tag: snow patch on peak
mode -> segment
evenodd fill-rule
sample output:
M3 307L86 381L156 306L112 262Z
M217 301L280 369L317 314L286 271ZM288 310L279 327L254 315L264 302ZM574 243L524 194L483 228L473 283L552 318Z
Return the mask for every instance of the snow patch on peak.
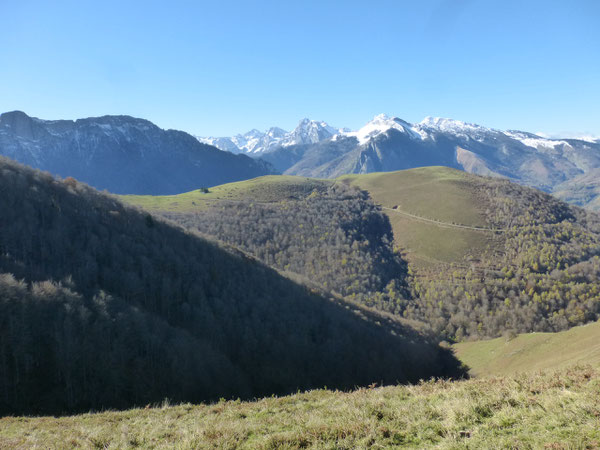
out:
M482 142L490 138L497 138L502 132L498 130L475 124L452 119L428 116L414 127L422 133L429 133L433 132L449 134L462 139Z
M330 126L325 122L312 120L307 117L299 121L298 125L293 131L289 132L277 127L273 127L264 132L254 129L242 135L239 134L230 138L198 137L196 138L202 142L214 145L223 150L227 150L237 153L242 152L252 154L260 154L274 149L278 147L285 147L300 144L313 144L332 137L344 131Z
M298 125L289 135L285 137L281 143L282 146L287 146L299 144L312 144L331 138L340 132L340 130L330 126L325 121L317 121L305 118L300 121Z
M426 137L410 124L396 117L391 117L385 114L380 114L375 117L359 130L350 132L344 131L339 134L350 137L355 137L362 146L370 140L381 134L393 129L408 134L411 138L422 139Z
M452 119L436 117L426 116L418 125L423 127L430 128L445 132L455 133L459 132L460 133L478 131L493 131L479 125Z
M543 148L547 148L556 149L556 147L562 145L569 146L569 143L563 140L548 139L534 134L515 131L507 131L503 134L522 143L526 146L531 147L536 149Z

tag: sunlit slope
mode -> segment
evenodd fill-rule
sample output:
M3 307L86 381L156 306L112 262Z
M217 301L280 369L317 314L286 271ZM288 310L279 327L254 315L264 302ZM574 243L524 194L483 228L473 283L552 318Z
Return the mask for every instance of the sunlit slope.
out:
M282 397L269 397L250 402L227 401L211 404L163 406L60 417L7 417L0 420L0 448L20 449L43 448L222 448L260 449L407 448L422 449L537 448L562 449L597 448L600 440L599 414L600 394L600 372L595 368L581 367L547 373L453 381L437 380L411 386L393 386L348 392L319 390Z
M518 372L560 368L579 363L600 366L600 322L596 322L555 333L538 333L520 334L516 338L508 340L504 337L490 340L460 343L455 345L456 354L463 362L469 366L474 375L504 375Z
M458 263L477 258L486 247L493 243L494 233L487 230L488 226L485 219L485 207L479 199L475 188L470 181L471 176L463 172L445 167L426 167L395 172L342 176L338 181L352 184L368 191L376 203L381 204L391 221L397 246L408 251L410 257L415 264L424 265L439 263Z
M122 201L136 205L150 211L189 212L203 207L212 202L223 201L230 201L251 200L259 202L274 202L303 197L315 190L323 189L330 185L332 181L281 175L271 175L238 182L230 183L206 189L199 189L189 192L176 195L160 196L138 195L129 195L121 196Z

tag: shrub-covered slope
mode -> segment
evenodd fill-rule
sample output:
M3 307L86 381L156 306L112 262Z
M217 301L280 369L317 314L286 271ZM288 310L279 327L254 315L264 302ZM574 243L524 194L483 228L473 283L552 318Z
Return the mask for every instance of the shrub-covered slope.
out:
M320 294L295 283L241 253L227 249L169 223L132 208L71 179L62 180L0 158L0 317L0 412L59 412L140 405L167 397L177 401L196 401L227 397L249 397L323 386L346 388L378 381L390 383L461 374L456 359L399 321Z

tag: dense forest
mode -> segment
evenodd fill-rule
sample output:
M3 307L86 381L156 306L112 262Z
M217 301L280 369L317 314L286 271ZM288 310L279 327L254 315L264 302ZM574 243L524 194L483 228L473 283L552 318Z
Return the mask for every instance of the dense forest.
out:
M490 228L501 230L496 237L496 244L490 246L478 263L463 267L449 267L434 276L411 276L412 302L403 312L404 316L429 323L437 334L452 340L461 340L467 337L494 337L508 333L540 331L559 331L600 318L600 217L596 214L565 203L547 194L500 179L469 176L483 204L487 205L486 215Z
M407 270L406 264L394 250L393 235L388 218L371 200L366 192L341 184L329 184L313 190L300 197L285 198L279 201L263 202L251 200L233 201L226 200L207 204L192 213L165 213L165 216L185 226L216 237L253 255L265 263L278 269L298 274L328 290L372 306L377 305L389 312L404 308L408 290L405 279Z
M124 204L115 197L101 193L71 178L61 180L5 159L0 159L0 404L0 413L57 413L140 405L168 398L175 401L196 401L277 394L323 386L344 389L376 382L390 383L412 381L433 376L459 376L464 373L450 352L439 347L404 321L357 305L294 282L251 257Z

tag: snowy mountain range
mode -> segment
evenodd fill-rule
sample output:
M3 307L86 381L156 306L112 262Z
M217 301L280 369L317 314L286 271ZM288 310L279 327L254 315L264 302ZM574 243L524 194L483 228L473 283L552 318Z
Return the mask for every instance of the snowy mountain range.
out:
M196 137L200 142L211 145L221 149L235 153L246 153L256 156L279 147L285 147L293 145L313 144L333 137L348 130L335 128L330 126L326 123L305 118L299 122L298 126L293 131L289 132L277 127L273 127L264 132L254 129L244 134L239 134L232 137Z
M295 130L289 133L275 127L263 134L257 130L230 138L207 138L201 139L218 147L257 156L269 162L279 171L285 174L329 178L349 173L363 173L398 170L431 165L443 165L482 175L503 177L544 190L579 205L600 209L600 180L596 169L600 169L600 141L596 139L551 139L527 132L510 130L502 131L452 119L428 117L418 123L410 123L398 118L382 114L375 117L361 128L353 131L331 127L326 123L303 119Z
M95 187L117 193L152 194L172 194L273 173L323 178L333 178L345 174L400 170L424 166L442 165L481 175L503 177L550 192L563 200L600 211L600 142L595 139L553 139L522 131L503 131L450 119L428 117L418 123L410 123L399 118L379 115L356 131L333 127L324 122L304 119L291 133L276 127L264 132L255 130L229 138L196 138L182 131L163 130L146 120L125 116L107 116L74 120L43 120L15 111L0 115L0 154L37 168L65 177L72 176Z

